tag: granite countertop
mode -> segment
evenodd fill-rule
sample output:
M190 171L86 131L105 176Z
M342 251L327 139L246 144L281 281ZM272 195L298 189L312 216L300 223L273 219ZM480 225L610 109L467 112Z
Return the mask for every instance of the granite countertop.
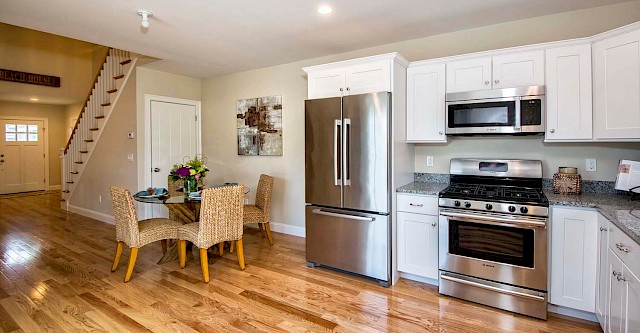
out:
M640 200L631 200L629 196L623 194L611 193L583 193L579 195L563 195L555 194L550 190L545 190L544 192L548 199L550 205L589 208L595 209L640 245ZM396 192L400 193L430 195L436 195L448 186L448 183L424 182L413 182L398 188Z
M575 207L592 208L596 209L606 218L639 244L640 244L640 200L631 200L629 196L624 194L610 193L585 193L578 195L565 195L555 194L551 191L544 190L550 205L569 206Z

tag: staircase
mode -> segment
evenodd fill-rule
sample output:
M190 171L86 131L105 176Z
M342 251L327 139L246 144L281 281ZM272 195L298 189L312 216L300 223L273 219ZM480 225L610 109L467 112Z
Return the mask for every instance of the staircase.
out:
M116 104L127 81L137 61L137 57L132 58L130 52L111 48L106 55L102 68L95 78L93 87L86 98L84 106L77 120L73 131L61 156L62 184L62 208L67 209L68 201L72 194L76 184L79 180L86 164L89 160L93 150L110 116L112 110Z

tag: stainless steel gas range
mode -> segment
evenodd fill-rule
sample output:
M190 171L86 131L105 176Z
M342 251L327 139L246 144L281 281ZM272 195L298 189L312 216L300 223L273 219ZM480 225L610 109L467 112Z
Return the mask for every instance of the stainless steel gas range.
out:
M542 190L542 162L535 160L504 160L452 159L450 167L450 186L439 194L439 293L543 319L547 317L547 234L549 209L548 201Z

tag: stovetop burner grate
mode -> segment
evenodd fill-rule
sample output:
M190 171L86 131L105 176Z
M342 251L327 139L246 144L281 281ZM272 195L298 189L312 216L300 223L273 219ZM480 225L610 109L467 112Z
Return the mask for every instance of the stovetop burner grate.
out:
M533 202L537 202L542 203L546 202L546 198L543 193L539 190L531 188L521 187L501 186L477 184L451 184L449 187L440 193L440 197L450 197L476 199L481 199L497 201Z

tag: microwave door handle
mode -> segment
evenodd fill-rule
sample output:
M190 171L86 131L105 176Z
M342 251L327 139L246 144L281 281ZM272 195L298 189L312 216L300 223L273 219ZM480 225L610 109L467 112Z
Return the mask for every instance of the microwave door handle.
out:
M519 97L515 98L515 113L514 130L517 132L521 132L521 99L522 98Z

